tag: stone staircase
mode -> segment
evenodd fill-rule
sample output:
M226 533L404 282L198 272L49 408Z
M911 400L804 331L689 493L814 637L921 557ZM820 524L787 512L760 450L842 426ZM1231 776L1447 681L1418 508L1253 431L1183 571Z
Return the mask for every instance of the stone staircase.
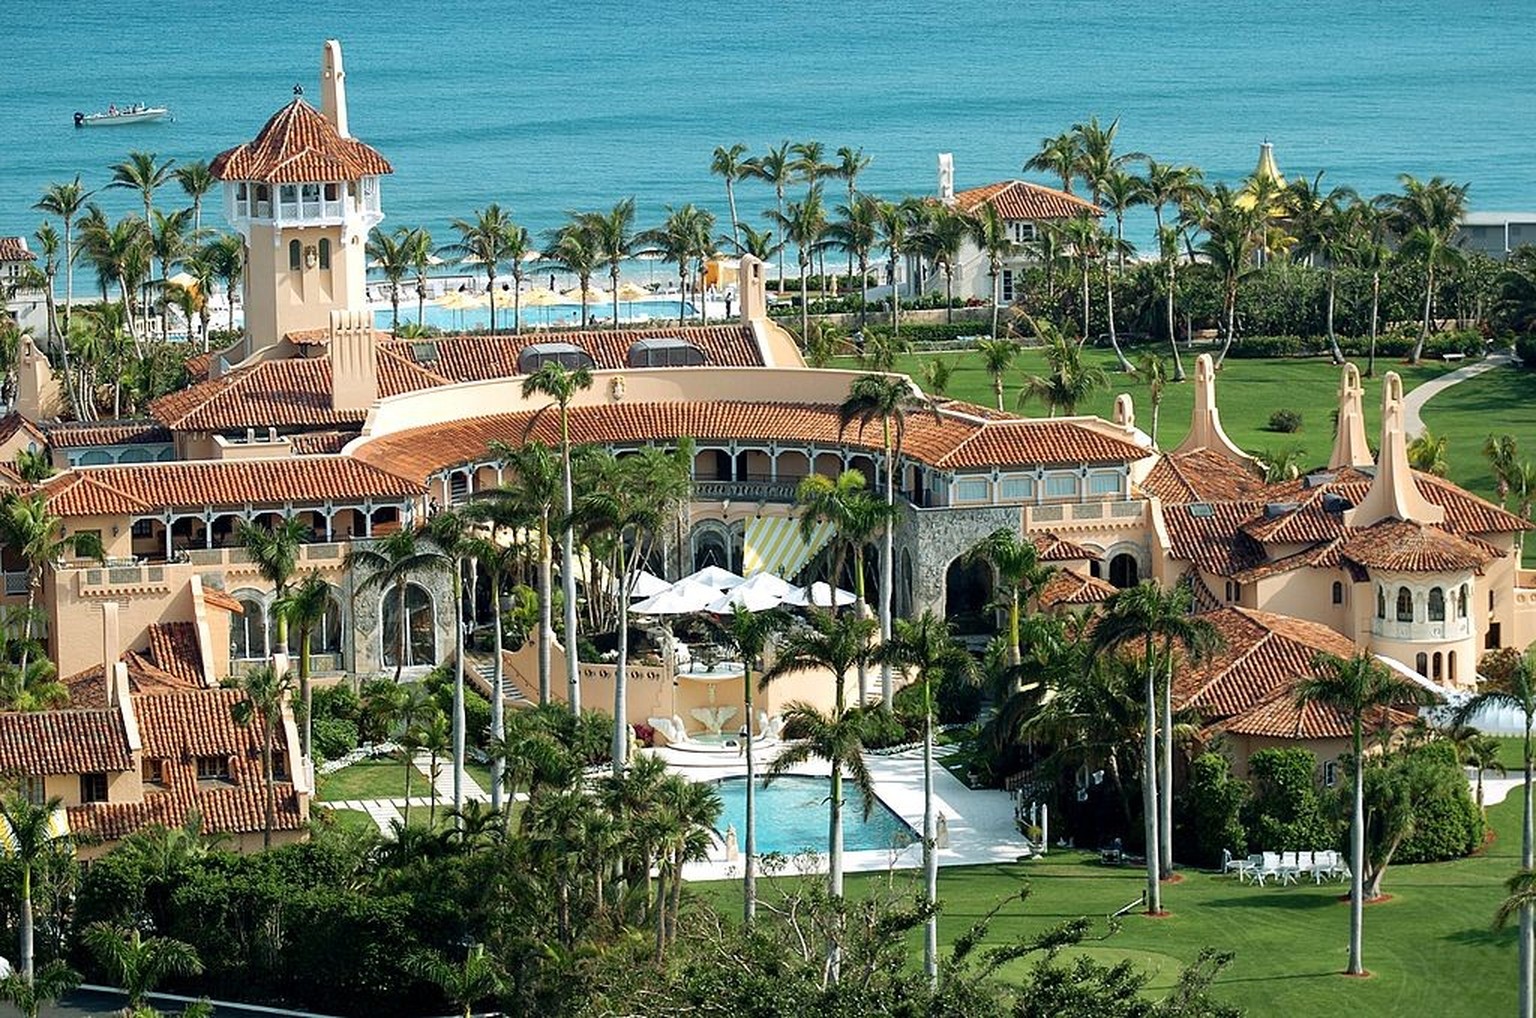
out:
M471 652L466 655L466 665L476 678L479 688L488 694L493 690L495 681L495 665L491 655L482 655ZM515 707L532 707L532 702L523 693L521 689L511 678L510 670L504 670L501 694L506 703Z

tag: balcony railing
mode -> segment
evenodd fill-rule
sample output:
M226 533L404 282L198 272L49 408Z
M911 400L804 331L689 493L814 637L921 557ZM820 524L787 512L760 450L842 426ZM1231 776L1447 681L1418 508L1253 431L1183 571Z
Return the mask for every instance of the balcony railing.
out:
M694 497L702 501L721 500L734 500L790 503L794 502L798 481L749 481L701 481L694 484Z

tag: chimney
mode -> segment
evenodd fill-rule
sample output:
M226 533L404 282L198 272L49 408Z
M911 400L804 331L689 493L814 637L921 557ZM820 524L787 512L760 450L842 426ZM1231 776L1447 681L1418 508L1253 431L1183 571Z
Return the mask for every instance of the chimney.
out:
M373 325L370 312L332 311L330 315L330 354L332 369L332 405L335 410L364 410L372 406L378 397L377 369L373 337Z
M1204 449L1245 464L1250 463L1253 459L1238 447L1225 433L1221 425L1215 392L1215 368L1210 353L1201 353L1196 360L1194 387L1195 397L1190 432L1173 452L1177 454Z
M1130 394L1122 393L1117 396L1114 403L1112 419L1115 424L1130 434L1135 432L1135 416L1133 400Z
M322 71L322 95L321 112L343 138L350 137L345 86L345 76L340 42L334 39L325 41Z
M1403 391L1400 375L1389 371L1384 377L1381 442L1375 477L1369 490L1359 505L1345 512L1344 521L1347 526L1363 528L1385 519L1394 519L1425 524L1440 524L1445 518L1445 509L1428 501L1419 490L1407 458L1407 438L1404 425Z
M1339 391L1338 417L1333 448L1328 465L1331 470L1369 466L1373 460L1367 442L1362 408L1363 388L1358 368L1352 363L1346 363L1343 368Z
M117 670L120 665L120 645L119 606L115 601L108 600L102 603L102 638L103 678L107 703L110 707L118 702Z
M941 152L938 156L938 196L940 201L946 205L953 205L955 200L953 153Z
M34 422L57 418L61 409L61 389L48 359L28 335L21 338L18 352L15 409L23 417Z
M751 255L744 255L739 259L738 284L742 324L765 321L767 316L765 266L762 261Z

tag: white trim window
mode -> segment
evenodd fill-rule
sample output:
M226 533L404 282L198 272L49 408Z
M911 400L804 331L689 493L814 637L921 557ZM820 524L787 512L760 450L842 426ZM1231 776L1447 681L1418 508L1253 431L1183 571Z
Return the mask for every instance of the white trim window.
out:
M1036 226L1033 221L1023 220L1011 220L1008 224L1011 237L1014 243L1022 244L1033 241L1036 236Z
M989 481L985 478L973 478L958 478L954 484L955 501L968 503L989 501Z
M1002 269L1000 283L1000 301L1005 304L1012 304L1015 299L1014 286L1014 272L1010 269Z
M1077 475L1072 473L1057 473L1047 475L1045 482L1045 495L1047 499L1065 499L1078 497L1079 491L1079 479Z
M1017 501L1032 500L1035 496L1035 481L1032 476L1024 475L1005 475L1000 479L999 492L999 500L1004 501Z
M1113 495L1122 493L1121 475L1113 471L1099 471L1090 475L1089 482L1089 493L1093 495Z

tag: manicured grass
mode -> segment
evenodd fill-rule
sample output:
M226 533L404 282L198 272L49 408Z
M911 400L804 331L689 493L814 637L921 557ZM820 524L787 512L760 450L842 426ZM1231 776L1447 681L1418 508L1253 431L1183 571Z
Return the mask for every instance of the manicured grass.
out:
M1434 435L1448 438L1449 479L1495 501L1497 497L1492 475L1482 451L1485 440L1493 433L1508 433L1516 436L1523 458L1536 457L1536 371L1513 368L1498 368L1462 382L1439 394L1426 405L1422 415L1426 426ZM1536 547L1536 540L1527 539L1527 547Z
M1184 870L1182 882L1164 888L1164 903L1173 915L1155 920L1134 914L1124 917L1122 930L1083 948L1102 962L1129 958L1153 974L1152 989L1169 987L1180 969L1208 945L1236 955L1217 983L1217 994L1254 1016L1348 1014L1355 1017L1423 1014L1450 1016L1509 1014L1516 1005L1515 931L1491 932L1490 920L1503 894L1502 882L1518 869L1519 796L1490 809L1491 820L1502 835L1477 856L1448 863L1392 867L1384 883L1391 900L1366 907L1363 958L1372 978L1357 980L1340 976L1347 960L1348 910L1339 884L1254 887L1220 875ZM1027 885L1031 893L1024 905L1010 905L991 927L994 944L1079 916L1102 917L1136 899L1143 881L1138 870L1100 867L1094 854L1070 850L1028 863L944 869L940 876L940 941L946 945L1000 900ZM739 883L696 885L734 915L739 903ZM857 896L887 875L850 875L847 892ZM910 870L895 877L917 889L921 875ZM1028 967L1018 962L998 978L1016 976ZM921 936L913 937L911 959L920 959Z
M332 774L319 777L317 799L323 801L399 798L405 796L405 773L402 761L388 759L361 761ZM425 775L413 774L411 781L411 795L427 795L429 790Z
M1304 359L1228 359L1217 379L1217 395L1224 428L1232 439L1248 451L1281 450L1300 445L1306 465L1324 464L1331 449L1340 370L1323 358ZM933 358L946 358L955 365L947 391L950 396L993 407L995 403L991 380L976 352L962 351L905 355L898 359L896 369L910 374L921 383L923 362ZM1110 371L1110 385L1077 409L1078 413L1111 416L1115 395L1124 392L1132 395L1139 427L1151 432L1152 410L1147 387L1136 377L1115 372L1112 352L1090 349L1085 355ZM1378 360L1377 378L1365 380L1365 409L1368 433L1374 442L1379 428L1381 377L1389 368L1403 376L1405 391L1452 368L1441 363L1405 364ZM1159 415L1159 444L1164 448L1173 449L1187 432L1194 399L1193 384L1171 384L1165 389ZM1038 350L1023 350L1005 379L1005 410L1043 416L1047 410L1037 402L1018 404L1018 393L1027 375L1044 372L1043 360ZM1282 408L1302 413L1302 430L1288 435L1267 430L1270 414ZM1192 378L1195 358L1184 351L1184 364ZM853 359L842 359L835 367L858 368ZM1528 431L1536 450L1536 420Z
M324 810L338 829L358 832L377 833L378 829L372 818L363 812L355 810Z
M489 793L491 789L491 773L489 764L472 761L467 761L465 766L466 774L471 777L483 791Z

